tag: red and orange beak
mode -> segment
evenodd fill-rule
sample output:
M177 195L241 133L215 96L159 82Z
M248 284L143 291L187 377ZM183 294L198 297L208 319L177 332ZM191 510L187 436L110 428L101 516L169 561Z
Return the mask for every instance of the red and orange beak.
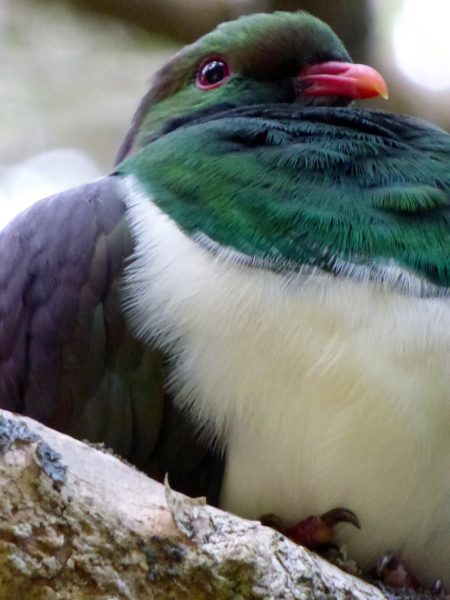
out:
M374 69L366 65L332 61L305 67L300 73L296 80L302 84L302 96L344 96L353 99L365 99L379 96L388 99L388 89L383 77Z

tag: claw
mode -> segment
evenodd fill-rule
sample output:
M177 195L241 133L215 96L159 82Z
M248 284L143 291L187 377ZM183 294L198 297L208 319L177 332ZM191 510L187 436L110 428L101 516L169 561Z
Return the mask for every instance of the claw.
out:
M279 532L284 534L286 530L286 527L280 517L272 513L268 513L264 515L259 519L262 525L269 527Z
M354 512L348 509L339 507L331 510L321 515L320 518L328 527L332 527L339 523L344 522L349 523L355 526L356 528L361 529L361 524L358 518Z
M445 590L444 588L442 579L438 578L432 584L430 590L431 594L435 596L441 596L445 594Z

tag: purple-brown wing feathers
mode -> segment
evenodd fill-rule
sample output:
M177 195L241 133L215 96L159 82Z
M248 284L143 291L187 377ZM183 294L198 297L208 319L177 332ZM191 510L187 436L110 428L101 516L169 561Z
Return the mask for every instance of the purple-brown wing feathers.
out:
M123 265L134 247L124 217L124 208L115 177L110 177L41 201L20 215L0 233L0 342L0 407L26 414L56 428L116 445L118 450L133 446L133 404L153 406L152 421L148 426L149 442L159 425L162 399L162 389L159 356L150 349L146 349L130 334L121 311L119 294ZM107 412L93 419L98 409Z
M154 477L161 479L168 470L172 486L192 495L207 495L211 501L217 501L222 473L222 462L197 441L197 429L164 393L163 358L157 350L144 345L131 334L121 309L120 294L123 267L133 248L116 177L112 176L41 201L18 217L0 233L0 407L25 414L76 437L104 443Z

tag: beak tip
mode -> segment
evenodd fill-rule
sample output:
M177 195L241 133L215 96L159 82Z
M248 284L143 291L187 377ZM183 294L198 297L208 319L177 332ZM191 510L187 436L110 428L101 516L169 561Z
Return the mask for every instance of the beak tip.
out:
M376 74L380 79L374 86L374 90L377 96L381 97L385 100L389 100L389 90L387 85L384 79L375 72Z

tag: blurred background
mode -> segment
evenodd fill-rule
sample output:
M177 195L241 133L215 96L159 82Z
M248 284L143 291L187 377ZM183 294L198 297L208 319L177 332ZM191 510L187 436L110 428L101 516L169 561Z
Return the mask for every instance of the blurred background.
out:
M0 227L14 215L36 199L84 182L108 172L140 98L144 94L151 74L181 46L195 39L221 22L247 13L305 9L328 22L345 43L355 61L371 64L384 75L390 90L390 101L376 101L371 104L387 110L418 115L433 121L450 131L450 0L356 0L0 0Z

